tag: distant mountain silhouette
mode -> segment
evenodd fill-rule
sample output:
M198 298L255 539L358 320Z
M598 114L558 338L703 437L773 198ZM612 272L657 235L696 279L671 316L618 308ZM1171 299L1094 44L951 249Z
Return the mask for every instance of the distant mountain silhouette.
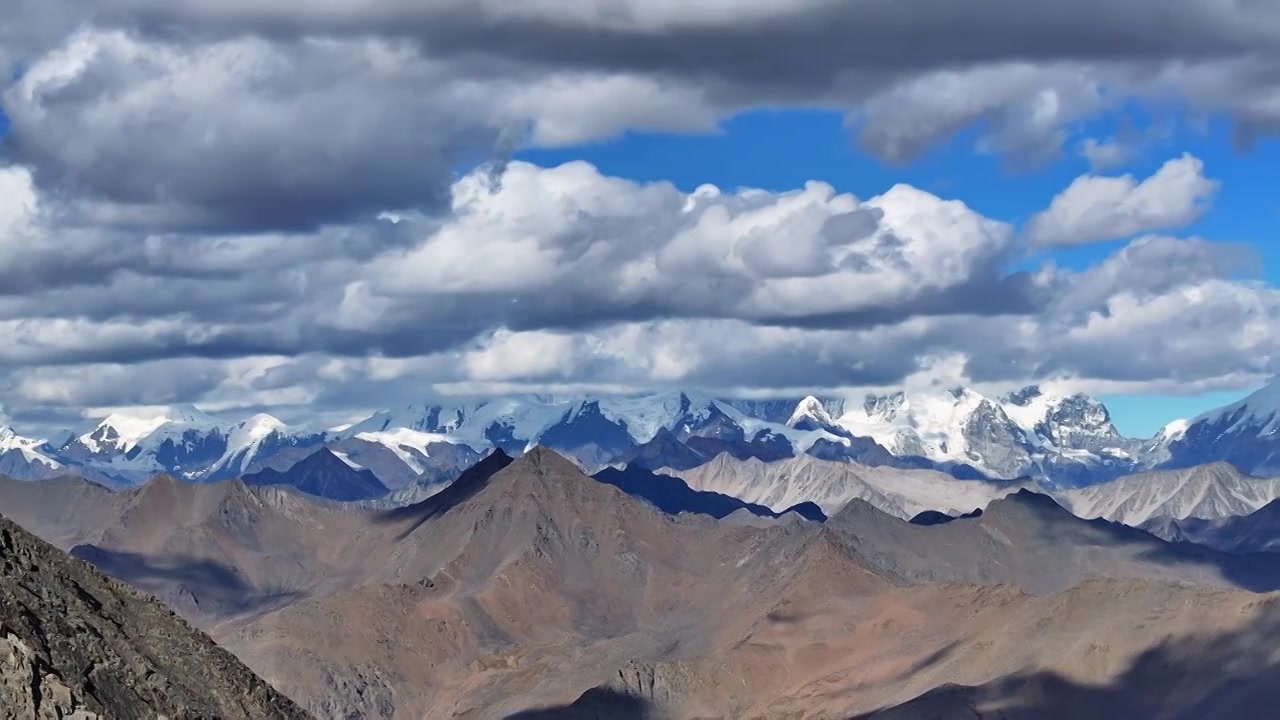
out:
M703 514L720 519L740 510L745 510L759 517L778 518L790 511L810 520L824 523L826 516L818 506L811 502L802 503L778 513L765 506L745 502L737 498L719 493L693 490L683 479L672 476L654 473L641 467L630 467L623 469L608 468L594 475L595 479L618 488L630 495L646 500L662 511L672 514L691 512Z
M270 468L244 476L243 481L250 486L286 485L308 494L327 499L342 501L353 501L383 496L390 491L372 471L366 469L358 470L345 462L325 446L283 471Z

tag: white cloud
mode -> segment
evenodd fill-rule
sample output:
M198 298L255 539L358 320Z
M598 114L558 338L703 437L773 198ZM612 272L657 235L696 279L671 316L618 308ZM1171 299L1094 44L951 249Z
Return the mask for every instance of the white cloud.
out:
M1055 378L1102 387L1167 386L1171 378L1206 387L1274 369L1280 356L1280 300L1275 291L1230 279L1254 260L1245 247L1158 236L1140 238L1093 267L1076 273L1048 266L1015 282L1007 273L1017 251L1009 225L905 184L865 201L816 182L786 193L701 187L692 193L605 176L585 162L545 169L517 161L495 191L480 173L459 180L447 220L404 212L396 223L373 220L306 233L245 235L152 235L144 242L123 240L119 230L79 231L88 247L130 250L62 255L60 245L46 243L58 272L29 292L0 299L0 399L12 407L76 414L80 407L198 402L219 408L269 409L296 419L308 414L334 418L439 389L462 391L583 386L629 389L684 386L770 393L793 389L891 387L911 376L941 372L987 388ZM40 213L22 222L42 242L58 235L57 213ZM390 231L395 242L372 242Z
M503 324L573 324L661 316L738 318L754 321L800 321L817 316L886 312L951 292L959 305L944 312L964 312L968 287L995 284L995 268L1011 247L1008 225L981 217L962 204L902 185L866 202L817 182L784 194L745 189L727 193L707 186L687 195L666 184L641 184L604 176L584 162L547 169L513 162L496 194L474 175L456 186L453 218L415 246L384 255L359 282L360 291L343 303L344 313L373 302L384 318L418 323L436 319L464 323L468 315ZM391 310L388 304L417 308L406 316Z
M1049 208L1033 217L1024 231L1033 244L1044 247L1079 245L1126 238L1142 233L1184 226L1198 219L1207 209L1219 183L1205 177L1203 162L1189 153L1167 162L1149 178L1139 181L1131 175L1116 177L1083 175L1052 200Z
M394 404L428 387L584 386L626 388L680 385L758 390L897 385L915 372L992 384L1059 378L1097 387L1212 387L1277 369L1275 291L1233 278L1250 262L1239 246L1167 237L1142 238L1095 266L1075 273L1049 265L1014 274L1018 249L1008 223L907 185L863 199L815 182L785 192L672 186L610 177L584 162L548 169L508 160L519 146L587 143L630 130L714 132L725 117L758 108L824 108L844 113L863 146L880 158L906 162L961 131L980 129L978 147L1016 162L1045 161L1069 144L1101 170L1122 158L1126 138L1078 141L1075 127L1126 104L1170 101L1236 119L1243 135L1280 131L1280 15L1264 3L1080 0L1046 16L1042 4L995 0L975 4L806 0L582 3L576 0L411 2L194 0L0 1L0 66L24 70L0 92L11 126L0 181L0 396L18 414L67 412L76 406L199 401L219 407L293 405L296 412L350 416L352 408ZM1040 248L1132 237L1183 226L1203 213L1216 188L1196 158L1171 160L1150 178L1082 176L1025 228ZM1149 31L1150 13L1162 13L1161 33ZM488 166L458 180L458 167Z
M1109 170L1123 165L1133 157L1135 150L1131 145L1116 138L1110 138L1103 140L1090 137L1081 141L1078 147L1078 154L1087 160L1094 172Z

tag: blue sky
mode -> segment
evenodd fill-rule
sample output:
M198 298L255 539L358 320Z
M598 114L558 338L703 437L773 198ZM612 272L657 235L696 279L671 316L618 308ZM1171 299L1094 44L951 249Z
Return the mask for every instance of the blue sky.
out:
M907 183L947 198L958 199L987 216L1019 224L1041 210L1077 176L1090 172L1090 163L1076 152L1075 144L1086 137L1107 138L1118 132L1117 116L1110 116L1073 128L1077 137L1057 159L1029 168L1012 168L1001 156L975 151L976 130L960 134L915 161L899 165L886 164L859 149L840 112L763 110L742 113L722 123L719 134L627 133L610 140L580 146L522 151L517 157L545 166L586 159L607 174L642 181L668 181L687 191L707 183L726 188L753 187L785 192L814 179L867 199L898 183ZM1132 173L1140 179L1149 176L1164 162L1187 151L1205 161L1205 175L1222 183L1209 212L1174 235L1251 244L1259 257L1258 277L1271 285L1280 284L1280 244L1272 236L1280 221L1280 143L1264 138L1245 151L1233 142L1231 124L1221 120L1191 123L1181 119L1154 121L1147 127L1130 123L1139 138L1131 160L1099 174ZM1103 395L1122 433L1140 437L1151 436L1171 420L1193 416L1240 399L1253 390L1185 395ZM1036 255L1034 263L1047 259L1071 268L1090 267L1126 243L1125 239Z

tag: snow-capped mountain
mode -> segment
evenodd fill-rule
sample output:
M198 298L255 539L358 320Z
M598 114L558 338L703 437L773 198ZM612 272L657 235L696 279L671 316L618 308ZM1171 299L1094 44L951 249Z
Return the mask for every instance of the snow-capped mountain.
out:
M257 414L247 420L219 428L225 440L225 449L222 455L200 474L201 479L215 480L242 476L250 472L261 462L291 449L303 451L319 449L326 438L321 434L313 434L296 431L277 418L267 414Z
M275 417L215 418L192 406L178 406L154 413L118 412L77 431L57 434L58 442L28 441L9 428L0 432L0 472L29 478L70 471L113 486L136 484L160 473L200 483L272 470L281 473L324 446L354 470L369 470L392 492L446 482L495 447L516 455L540 444L572 457L587 470L631 464L646 468L691 469L721 456L770 462L804 455L874 467L941 470L959 478L1010 480L1031 478L1060 489L1083 487L1144 470L1226 460L1256 474L1280 474L1276 450L1280 389L1271 387L1239 403L1188 422L1173 422L1153 439L1135 440L1121 436L1101 402L1084 395L1058 393L1034 386L995 398L967 388L892 393L855 402L810 396L799 400L725 400L694 392L667 392L627 396L563 396L529 395L486 400L417 404L379 412L340 430L316 433L293 430Z
M218 432L220 423L193 405L175 405L155 414L139 413L115 413L107 416L85 433L78 434L58 448L58 454L74 461L101 460L112 462L121 459L133 462L143 456L143 461L132 463L141 466L147 457L154 456L168 442L168 454L178 457L178 446L201 445L210 434Z
M380 413L343 431L345 435L385 441L397 438L429 455L432 444L453 443L475 448L497 447L516 455L538 444L572 456L587 468L603 467L654 442L700 445L705 453L715 446L717 453L758 444L776 455L784 445L786 455L804 451L819 438L837 438L830 432L817 428L788 426L786 420L796 412L796 402L785 403L789 409L784 416L776 404L748 401L741 404L694 393L674 392L637 396L570 397L534 395L467 404L411 406L400 411ZM783 419L779 422L755 417L740 409L745 406Z
M106 476L115 484L129 484L144 481L159 472L192 481L213 481L241 475L250 470L256 462L289 447L319 444L323 437L293 433L281 420L261 413L241 422L221 421L190 405L170 407L157 414L133 413L115 413L102 420L86 432L73 436L54 451L55 456L70 466L91 469L98 476Z
M540 444L570 456L590 470L633 462L645 467L693 467L721 455L770 461L807 454L824 459L878 466L942 469L962 477L1015 478L1026 475L1102 470L1108 477L1120 474L1129 466L1110 467L1113 447L1128 447L1114 430L1104 407L1088 398L1050 396L1033 387L997 401L963 388L926 395L897 394L867 399L860 407L843 401L810 396L800 400L725 400L694 392L669 392L630 396L522 396L466 402L418 404L381 412L336 432L305 433L292 430L275 417L260 414L239 422L215 418L191 406L177 406L155 414L118 412L42 451L48 459L113 485L135 484L161 472L192 481L213 481L272 469L281 472L324 445L358 468L372 470L391 490L449 480L493 447L516 455Z
M834 421L854 436L871 437L898 457L918 456L952 469L970 467L988 477L1007 479L1029 476L1051 479L1058 484L1071 485L1119 476L1142 467L1138 452L1141 443L1120 436L1103 404L1087 396L1047 393L1036 385L994 400L965 387L936 392L900 393L870 398Z
M23 480L43 479L58 474L62 467L61 463L40 451L45 441L31 439L20 436L8 425L5 417L0 414L0 474Z
M1267 386L1240 401L1206 413L1189 421L1176 423L1167 428L1153 445L1152 452L1162 468L1185 468L1217 461L1226 461L1245 472L1262 476L1280 475L1280 380Z

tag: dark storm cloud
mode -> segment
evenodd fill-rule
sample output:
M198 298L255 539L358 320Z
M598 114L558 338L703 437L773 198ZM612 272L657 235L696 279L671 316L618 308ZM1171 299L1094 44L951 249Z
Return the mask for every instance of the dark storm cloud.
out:
M1155 81L1197 103L1237 113L1245 133L1276 128L1277 112L1254 100L1277 83L1273 72L1280 63L1280 11L1266 0L1093 0L1058 2L911 0L709 2L660 5L637 0L597 3L560 2L506 3L460 0L420 3L280 3L119 0L106 3L103 17L144 27L162 36L179 27L208 38L258 32L278 38L375 35L413 39L424 55L466 67L484 59L553 71L636 74L699 87L721 112L777 103L821 104L855 110L870 100L871 113L862 138L865 146L889 159L909 160L933 142L982 118L994 126L990 147L1035 158L1056 152L1061 140L1045 129L1034 105L1037 93L1054 92L1065 106L1055 125L1103 104L1100 85L1110 94L1133 92ZM918 95L956 90L955 105L931 117L918 116L930 101ZM908 127L894 128L900 110L914 114ZM1208 78L1238 86L1228 93L1214 88ZM917 81L938 73L955 74L926 81L933 87L917 88ZM1229 65L1243 60L1261 66L1253 71ZM887 94L891 102L877 103L876 97Z
M143 231L199 231L311 230L328 223L373 218L385 209L445 210L455 167L487 158L504 130L447 89L449 78L392 48L304 41L273 45L247 37L213 46L150 44L124 32L82 31L37 61L0 98L12 126L1 147L10 161L30 167L40 187L92 200L99 221Z

